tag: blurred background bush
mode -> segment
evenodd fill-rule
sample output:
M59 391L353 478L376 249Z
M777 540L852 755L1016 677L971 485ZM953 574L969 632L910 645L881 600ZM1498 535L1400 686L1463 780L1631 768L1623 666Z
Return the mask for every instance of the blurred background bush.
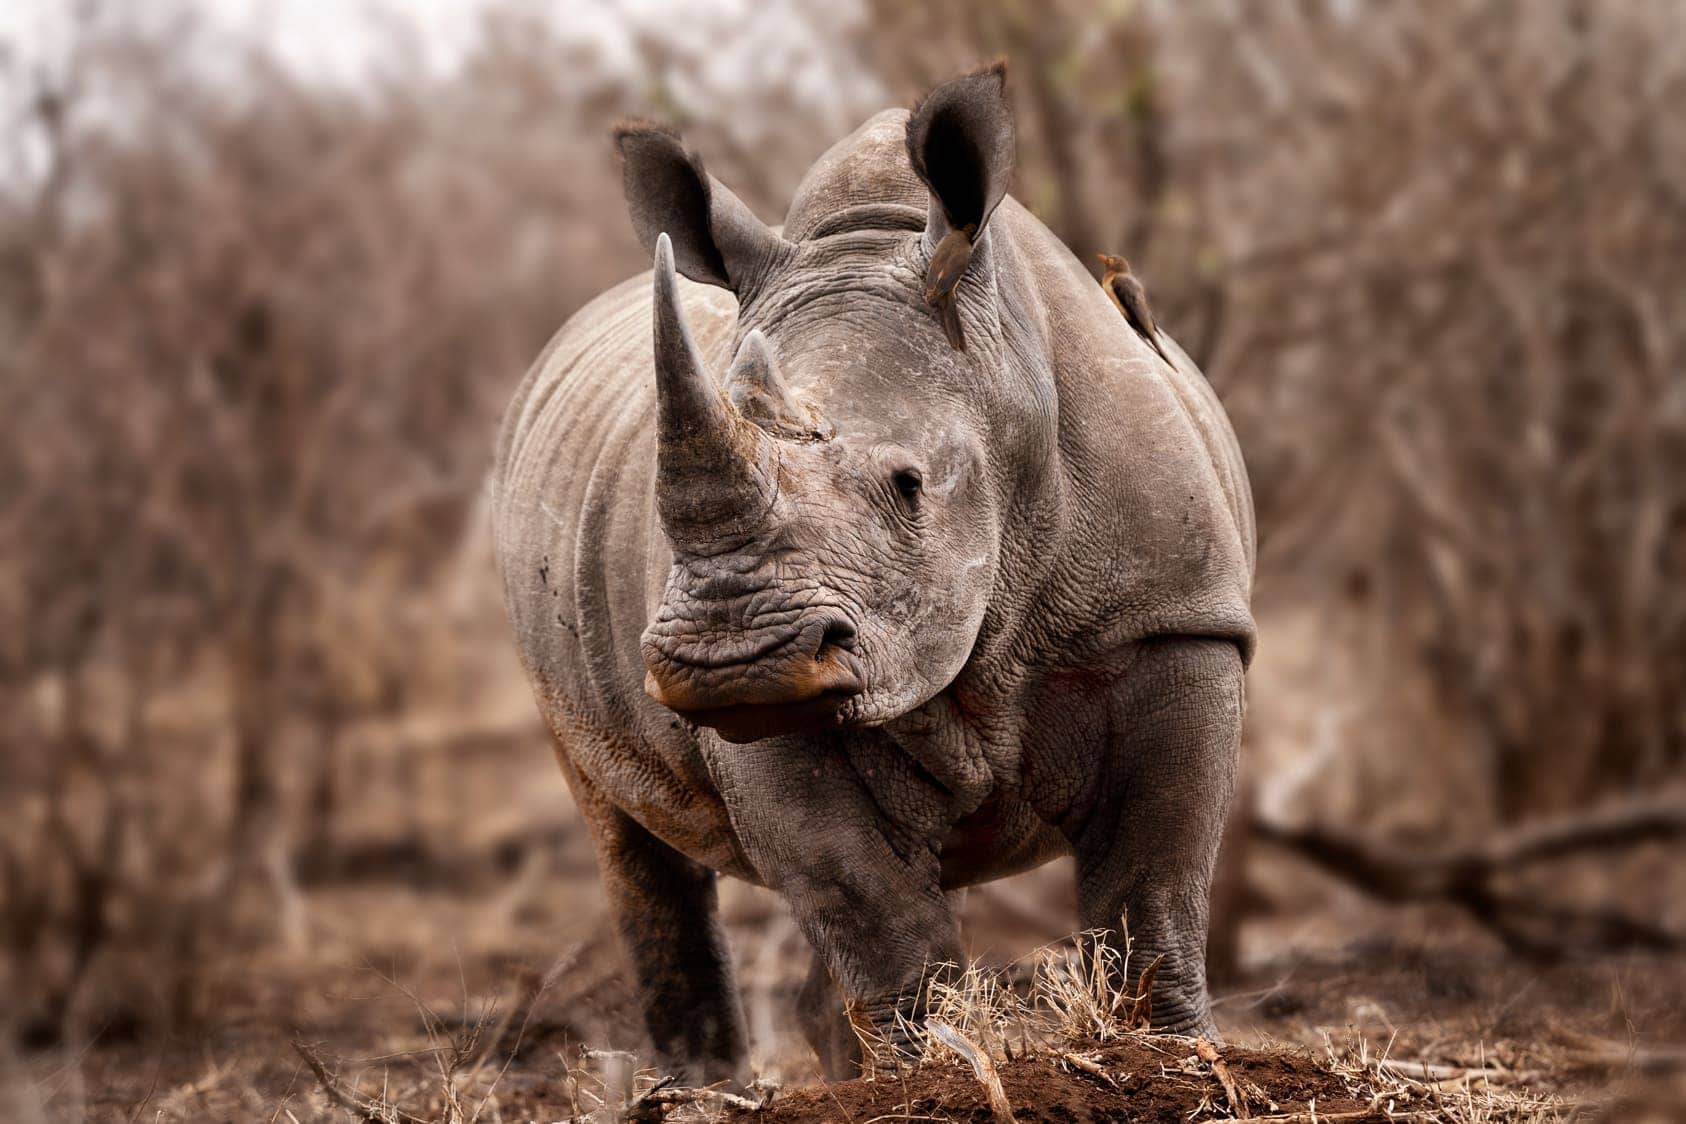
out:
M1202 364L1238 428L1259 506L1261 648L1251 687L1249 814L1280 836L1325 827L1401 844L1465 842L1678 784L1686 767L1686 103L1686 18L1667 0L1438 0L1434 3L947 0L777 0L764 4L468 3L265 22L236 5L40 2L9 15L0 77L0 758L0 1022L27 1048L201 1025L228 1001L217 969L275 947L321 957L334 886L391 876L468 893L517 877L532 852L575 854L578 835L506 635L480 500L497 417L524 368L564 318L604 287L648 266L625 218L607 128L621 114L669 119L760 216L775 222L806 166L857 122L988 56L1007 56L1020 130L1017 194L1087 263L1098 251L1125 252L1151 286L1160 320ZM1653 928L1682 918L1654 877L1601 890Z

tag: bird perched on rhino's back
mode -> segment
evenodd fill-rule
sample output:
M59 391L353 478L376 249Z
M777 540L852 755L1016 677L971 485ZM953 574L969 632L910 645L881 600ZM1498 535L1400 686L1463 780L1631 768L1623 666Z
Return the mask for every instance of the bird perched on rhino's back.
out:
M1102 254L1096 256L1106 270L1100 282L1111 299L1138 334L1142 336L1167 364L1175 366L1158 341L1158 329L1151 312L1144 285L1133 274L1127 260L1120 256Z

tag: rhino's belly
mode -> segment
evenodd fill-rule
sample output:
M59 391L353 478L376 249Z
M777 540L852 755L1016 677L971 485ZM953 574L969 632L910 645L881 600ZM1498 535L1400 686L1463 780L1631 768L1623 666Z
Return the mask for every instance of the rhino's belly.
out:
M943 846L940 857L942 886L946 890L1002 878L1031 869L1070 852L1065 836L1037 816L1025 802L1013 797L995 796L954 826Z

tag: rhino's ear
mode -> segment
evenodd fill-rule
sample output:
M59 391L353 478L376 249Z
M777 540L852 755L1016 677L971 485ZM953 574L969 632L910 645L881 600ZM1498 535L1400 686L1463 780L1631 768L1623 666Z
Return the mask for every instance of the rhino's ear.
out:
M1005 89L1005 60L998 60L936 87L915 107L907 123L906 140L911 167L931 192L928 232L935 243L951 230L973 225L975 236L981 233L990 216L1006 192L1014 166L1014 122Z
M678 137L660 126L638 121L617 124L613 135L623 159L623 185L632 223L647 252L653 252L659 234L669 233L677 271L695 281L721 286L740 295L780 254L786 244L780 236L759 220L736 196L706 173L699 156L686 150Z

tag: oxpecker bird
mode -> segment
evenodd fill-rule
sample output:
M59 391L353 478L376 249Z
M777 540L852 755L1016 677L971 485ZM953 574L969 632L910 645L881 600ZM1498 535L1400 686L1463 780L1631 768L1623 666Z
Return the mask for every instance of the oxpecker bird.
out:
M1100 283L1127 321L1153 348L1168 365L1175 366L1158 341L1158 330L1150 309L1144 285L1131 273L1129 263L1121 256L1101 254L1096 256L1106 269Z
M938 308L945 333L952 348L964 351L964 340L955 293L956 286L968 267L972 256L976 224L967 224L948 233L939 241L928 268L924 298L927 304Z

